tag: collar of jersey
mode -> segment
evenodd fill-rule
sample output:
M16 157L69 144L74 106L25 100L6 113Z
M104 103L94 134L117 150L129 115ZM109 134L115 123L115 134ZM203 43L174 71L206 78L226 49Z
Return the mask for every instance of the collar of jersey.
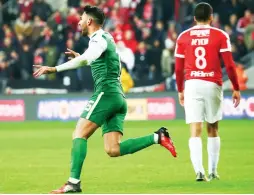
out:
M210 28L212 26L208 25L197 25L193 27L191 28Z
M91 38L97 34L95 33L102 32L104 30L100 29L96 31L89 36L89 38Z

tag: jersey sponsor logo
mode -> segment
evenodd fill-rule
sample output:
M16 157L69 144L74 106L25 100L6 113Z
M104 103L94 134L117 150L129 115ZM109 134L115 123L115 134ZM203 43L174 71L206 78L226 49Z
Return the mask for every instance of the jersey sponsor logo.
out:
M209 41L209 39L192 39L192 41L191 45L195 45L193 46L200 45L208 45Z
M174 98L170 98L169 97L165 98L148 98L148 119L150 120L154 120L175 119L176 115L176 107Z
M77 120L80 116L84 109L85 107L86 109L88 104L88 100L82 99L45 99L47 100L42 100L38 102L37 113L37 118L40 120Z
M190 76L193 77L214 77L214 72L210 72L198 71L191 71L191 72Z
M0 100L0 121L24 121L25 119L25 105L24 100Z
M210 29L205 29L207 30L191 30L190 32L190 36L204 37L208 37L210 34Z
M249 118L254 119L254 96L243 96L239 105L237 108L234 108L233 102L232 101L232 97L228 97L230 96L224 98L223 107L223 112L224 118Z

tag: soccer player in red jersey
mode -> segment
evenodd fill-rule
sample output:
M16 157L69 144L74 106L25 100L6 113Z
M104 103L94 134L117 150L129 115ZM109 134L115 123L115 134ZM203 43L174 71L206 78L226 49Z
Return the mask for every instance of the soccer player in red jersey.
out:
M189 140L190 157L196 174L196 181L206 181L205 173L202 161L202 143L201 138L202 124L205 120L207 122L208 142L207 146L208 156L208 167L209 175L208 180L219 179L217 171L217 167L219 159L220 147L220 138L218 134L218 121L222 119L222 103L223 99L222 82L222 70L220 60L222 58L226 66L227 74L233 85L234 89L232 97L235 108L239 105L241 96L240 95L238 82L234 62L232 58L230 40L228 34L221 30L210 26L213 19L213 9L208 3L199 3L196 7L194 13L194 19L197 25L180 34L177 40L175 52L176 62L176 79L179 95L179 101L185 110L186 123L190 125L191 136Z

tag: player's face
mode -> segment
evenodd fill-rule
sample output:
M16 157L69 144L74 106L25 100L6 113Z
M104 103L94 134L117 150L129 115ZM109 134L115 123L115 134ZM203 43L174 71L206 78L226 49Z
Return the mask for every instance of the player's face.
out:
M83 36L87 36L88 34L88 27L91 21L89 20L91 20L88 16L88 15L84 13L81 17L78 26L79 24L79 26L81 30L81 32Z

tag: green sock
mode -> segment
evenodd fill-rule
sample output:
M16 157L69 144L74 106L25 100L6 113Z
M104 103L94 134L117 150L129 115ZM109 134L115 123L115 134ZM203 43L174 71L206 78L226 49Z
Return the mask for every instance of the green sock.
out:
M81 172L82 166L86 156L87 152L87 140L82 138L77 138L73 140L73 145L71 155L71 172L70 176L71 178L80 179Z
M150 135L138 138L133 139L129 139L124 141L120 143L120 155L122 156L127 154L131 154L141 150L150 146L154 144L155 144L154 138L154 134L153 134L151 135Z

